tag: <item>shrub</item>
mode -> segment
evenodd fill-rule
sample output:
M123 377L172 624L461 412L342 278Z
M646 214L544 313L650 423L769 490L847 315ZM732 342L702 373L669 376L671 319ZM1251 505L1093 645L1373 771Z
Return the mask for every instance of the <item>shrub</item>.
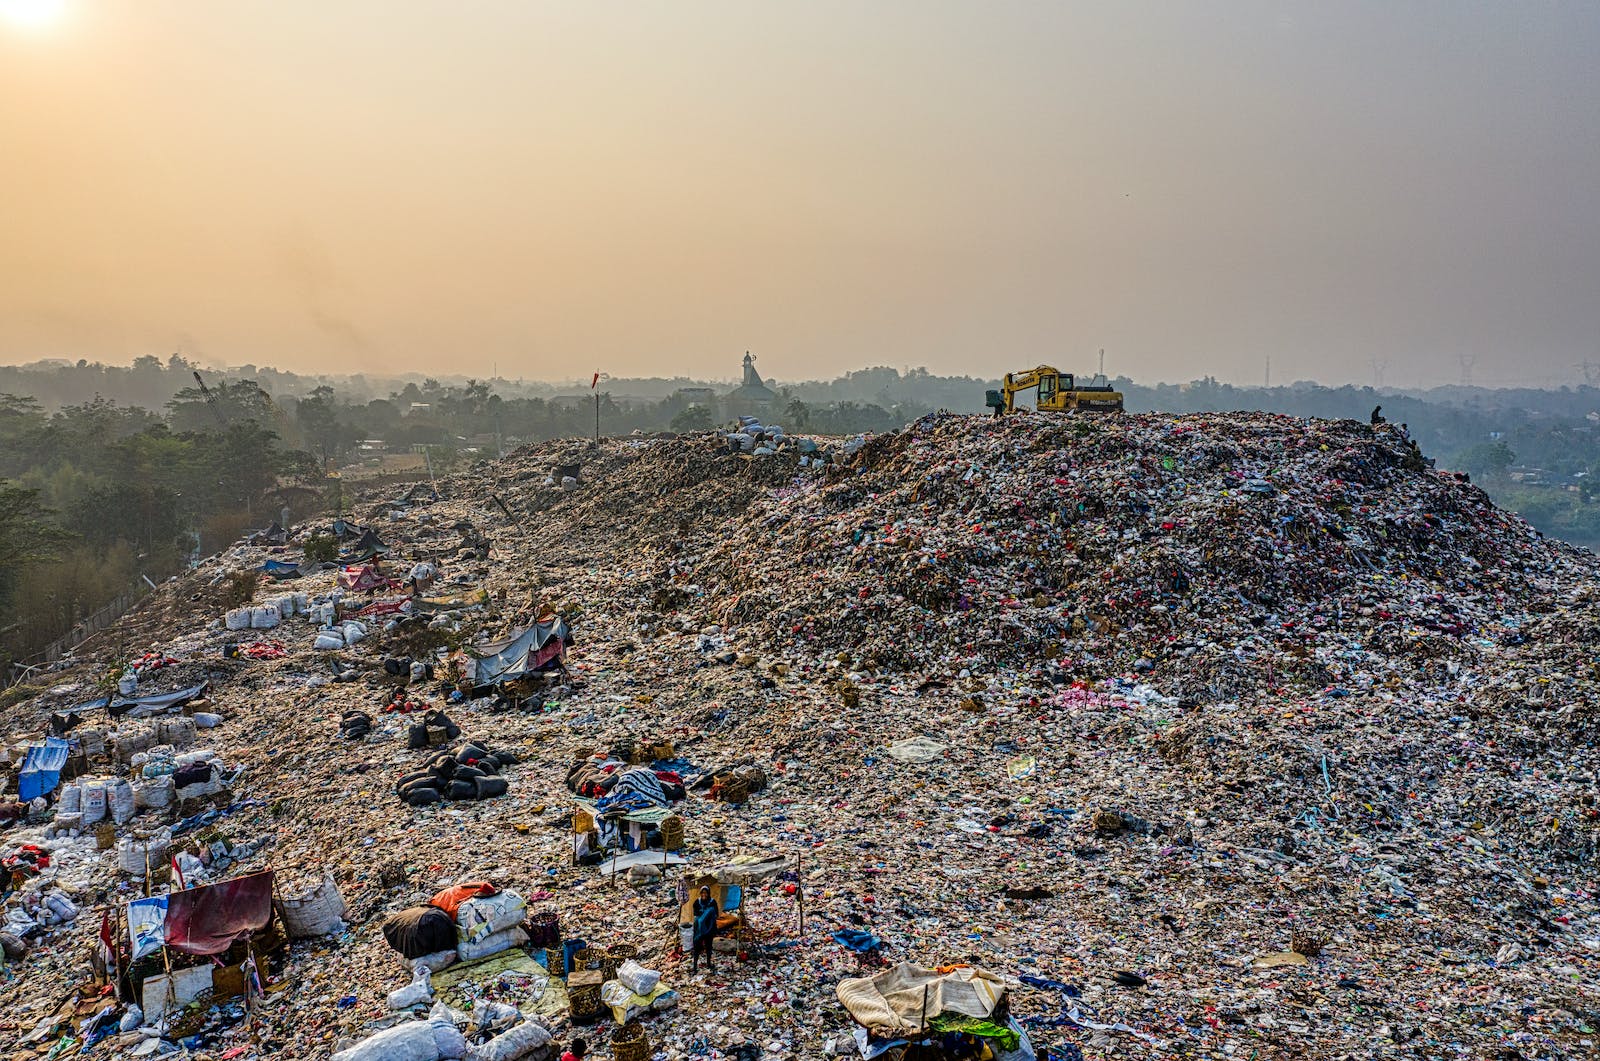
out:
M253 599L259 580L259 572L255 570L241 571L228 574L221 600L226 608L236 608L244 605Z
M305 561L326 562L334 562L338 559L339 545L337 538L331 534L320 534L307 537L303 544L303 552Z

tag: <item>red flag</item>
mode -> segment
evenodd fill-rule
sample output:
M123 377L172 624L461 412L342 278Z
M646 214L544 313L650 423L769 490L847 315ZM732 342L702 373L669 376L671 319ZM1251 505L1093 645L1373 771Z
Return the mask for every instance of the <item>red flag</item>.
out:
M103 914L98 943L101 956L110 974L114 977L116 973L116 963L113 928L109 911Z
M598 381L600 377L600 373L595 372L591 384L591 389L595 389L597 385Z

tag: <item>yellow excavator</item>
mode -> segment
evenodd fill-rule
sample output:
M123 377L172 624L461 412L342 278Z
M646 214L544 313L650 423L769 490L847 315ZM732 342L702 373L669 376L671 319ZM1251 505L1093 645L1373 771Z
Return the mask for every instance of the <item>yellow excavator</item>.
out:
M1124 410L1123 394L1113 389L1103 373L1087 381L1076 380L1073 374L1061 372L1053 367L1042 365L1029 370L1005 374L1001 390L987 390L986 404L997 416L1014 411L1017 393L1037 387L1036 409L1042 412L1120 413Z

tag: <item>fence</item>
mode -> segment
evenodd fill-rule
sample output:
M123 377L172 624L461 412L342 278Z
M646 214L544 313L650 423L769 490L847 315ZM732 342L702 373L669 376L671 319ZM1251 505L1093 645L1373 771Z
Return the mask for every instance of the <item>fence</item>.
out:
M77 646L94 634L109 627L141 601L149 591L148 587L141 583L124 591L107 604L82 620L66 633L52 642L39 652L13 664L13 681L20 681L30 669L58 661L64 654Z

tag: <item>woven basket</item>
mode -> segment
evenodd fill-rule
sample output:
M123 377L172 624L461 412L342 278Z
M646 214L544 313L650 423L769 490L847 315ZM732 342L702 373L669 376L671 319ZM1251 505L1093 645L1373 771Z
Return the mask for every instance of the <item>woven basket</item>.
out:
M544 951L547 970L551 976L560 977L565 976L566 972L564 961L563 952L559 947L545 947Z
M108 850L115 846L115 826L110 823L103 823L96 826L95 831L95 836L98 850Z
M650 1054L649 1040L644 1028L638 1021L631 1021L613 1031L610 1044L615 1061L648 1061Z
M685 838L685 826L682 818L676 815L669 815L663 819L659 827L663 844L663 848L667 851L677 851L682 849Z
M595 830L596 824L594 817L587 809L579 808L574 811L573 824L573 830L577 833L585 833Z
M574 1023L582 1024L591 1023L600 1017L602 1010L602 1003L599 989L592 986L585 986L569 991L569 1004L571 1019Z
M674 758L675 751L673 742L669 741L653 743L649 749L651 757L655 760L670 760Z
M1327 941L1326 936L1313 930L1297 928L1291 931L1290 951L1312 958L1319 956Z
M720 793L722 800L731 804L741 804L749 798L749 784L744 778L735 775L724 781L721 786Z
M599 966L599 970L603 981L611 981L616 979L618 968L621 962L608 956L601 959Z
M286 931L291 939L308 939L328 934L338 928L348 910L332 875L325 875L317 887L304 897L280 900L278 910Z
M616 943L606 947L606 953L608 957L619 965L623 962L637 957L639 952L636 946L626 943Z
M594 947L586 947L572 954L572 970L597 970L601 968L601 963L604 958L604 952Z

